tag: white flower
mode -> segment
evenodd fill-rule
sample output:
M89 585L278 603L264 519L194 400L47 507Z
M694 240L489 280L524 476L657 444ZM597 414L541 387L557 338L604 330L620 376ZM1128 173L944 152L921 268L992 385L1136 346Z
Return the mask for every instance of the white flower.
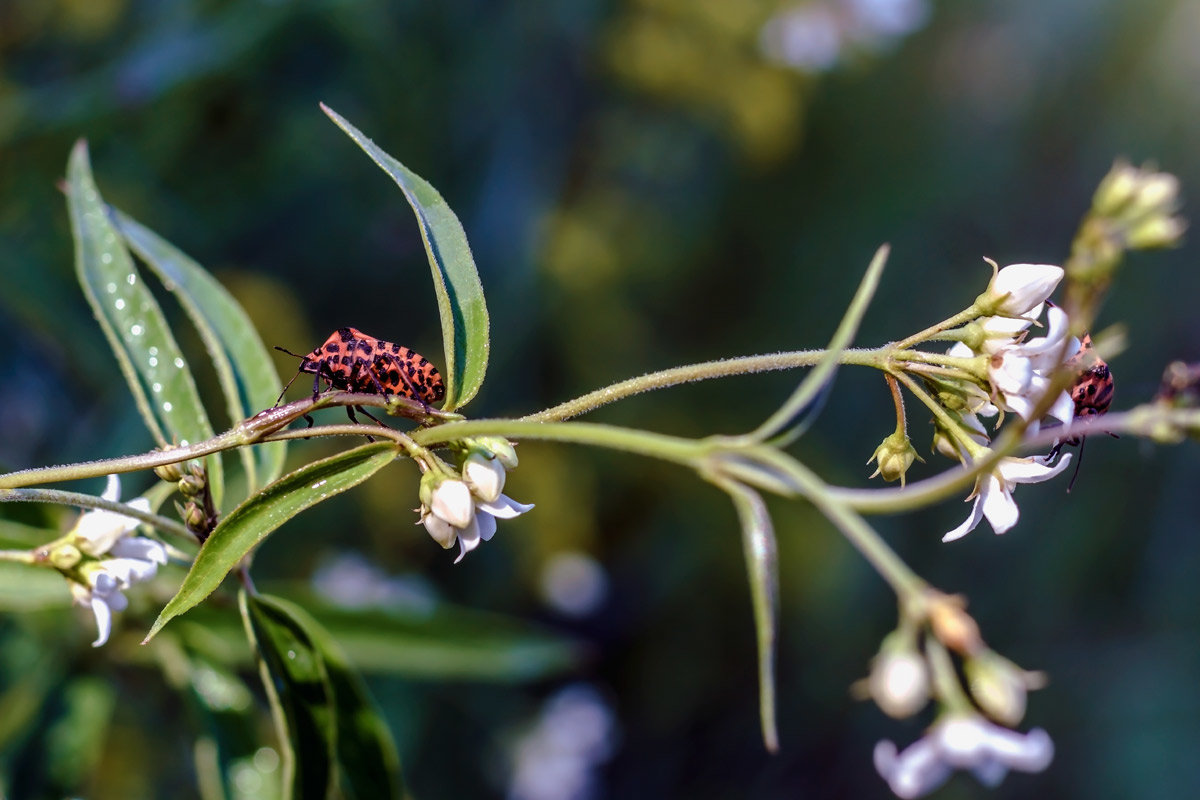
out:
M430 493L429 509L435 516L457 528L465 528L470 524L474 516L474 503L470 489L464 481L455 479L446 479L437 484Z
M474 496L481 500L491 502L497 500L501 493L505 482L506 474L505 466L495 457L484 454L477 450L473 450L465 460L462 467L463 479Z
M490 540L496 531L496 518L513 518L533 508L533 504L520 504L503 494L499 494L491 501L475 498L464 481L453 479L441 481L431 492L429 505L423 503L420 509L420 524L424 525L428 533L445 549L451 548L457 539L461 552L455 560L456 564L469 552L476 548L481 541Z
M78 550L98 560L90 561L81 568L80 573L87 583L71 582L71 590L76 603L90 606L96 618L98 637L92 646L100 646L108 640L112 628L113 614L127 608L127 600L122 592L134 584L150 580L156 573L158 566L167 564L166 548L162 543L145 537L130 535L140 523L136 518L101 509L93 509L82 514L70 535ZM120 484L116 475L109 475L107 486L101 498L117 503L120 493ZM128 503L130 507L148 512L151 506L146 498L139 497Z
M1007 266L995 273L984 296L987 313L1003 317L1025 318L1032 321L1040 315L1043 303L1047 300L1064 276L1064 272L1059 266L1039 264L1016 264Z
M1052 306L1047 313L1048 330L1046 335L1023 342L1010 341L999 345L995 339L985 342L984 349L992 353L988 371L993 388L1002 396L1004 406L1027 419L1049 386L1050 376L1059 365L1079 349L1078 340L1071 336L1068 342L1069 321L1063 309ZM1074 405L1068 393L1063 390L1047 414L1068 424L1074 417Z
M94 648L103 645L110 636L114 612L123 611L127 606L127 600L122 592L137 583L150 580L156 573L158 566L167 564L166 547L161 543L145 537L135 536L124 538L116 542L109 551L110 557L89 563L83 571L87 584L71 582L72 593L77 604L90 606L96 620L98 636L93 643Z
M1048 480L1063 471L1070 462L1071 454L1062 455L1056 464L1050 465L1050 459L1044 455L1023 458L1007 457L1001 459L993 472L979 476L972 493L967 499L974 499L973 507L967 519L958 527L944 535L942 541L947 542L959 539L974 529L983 517L987 518L995 533L1003 534L1014 526L1019 518L1019 510L1012 494L1016 484L1038 483Z
M81 552L97 557L109 552L115 544L134 530L141 523L137 519L104 509L92 509L81 515L73 531L77 545ZM114 474L109 474L106 488L100 498L113 502L118 502L120 494L120 479ZM150 509L149 501L145 498L139 497L128 503L131 507L148 513Z
M1043 729L1034 729L1025 735L996 725L975 714L959 714L942 718L928 731L927 735L899 753L894 742L885 740L878 743L874 753L875 767L897 797L915 799L940 787L955 769L970 769L979 781L990 787L998 784L1009 770L1036 772L1044 770L1053 758L1054 746L1049 736Z

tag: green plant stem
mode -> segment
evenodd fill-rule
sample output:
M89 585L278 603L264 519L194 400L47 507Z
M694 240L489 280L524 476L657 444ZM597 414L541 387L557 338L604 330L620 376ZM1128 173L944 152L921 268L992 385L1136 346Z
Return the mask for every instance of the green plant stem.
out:
M33 550L0 550L0 561L14 563L35 564L37 561Z
M84 508L101 509L139 520L156 528L191 541L195 541L194 535L183 525L171 519L137 509L129 505L85 494L51 489L0 489L0 502L35 502L61 504Z
M922 331L912 335L892 345L897 350L904 350L910 348L914 345L940 336L944 331L972 321L981 315L980 310L974 304L959 313Z
M902 607L912 603L918 603L928 586L882 539L876 531L860 516L838 497L836 491L826 484L813 472L799 462L794 462L791 472L801 487L803 495L840 529L843 534L894 590Z

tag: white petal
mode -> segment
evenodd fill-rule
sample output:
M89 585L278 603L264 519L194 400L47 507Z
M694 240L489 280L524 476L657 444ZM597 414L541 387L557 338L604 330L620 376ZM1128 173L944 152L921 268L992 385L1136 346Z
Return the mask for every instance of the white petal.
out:
M1030 327L1040 312L1042 306L1039 304L1024 316L1018 317L1003 317L997 316L989 317L983 320L982 326L988 337L984 344L984 351L989 352L994 352L993 346L1001 346L1013 337Z
M505 483L506 471L502 464L495 458L487 458L474 451L464 462L462 472L463 478L476 498L483 501L495 501L499 496Z
M981 496L981 502L984 514L996 534L1003 534L1013 527L1019 519L1019 509L1010 492L1004 489L995 478L988 476L985 488Z
M1032 355L1049 352L1055 352L1062 348L1065 339L1069 330L1069 321L1065 312L1057 306L1052 306L1047 313L1048 330L1046 336L1033 339L1021 346L1021 350L1027 355ZM1072 356L1078 347L1072 349L1068 347L1066 353L1067 357Z
M982 518L982 507L981 498L976 497L970 513L965 521L959 526L953 530L945 534L942 539L944 543L960 539L975 528Z
M479 509L502 519L511 519L534 508L534 504L521 504L502 494L493 502L482 502L478 504Z
M993 385L996 390L1006 395L1023 395L1028 391L1034 372L1032 363L1014 349L1010 349L994 358L988 372Z
M421 522L433 539L445 549L452 547L458 535L459 530L444 520L431 513L426 513Z
M948 763L958 767L971 767L976 765L980 759L988 755L987 743L989 731L986 722L980 717L972 715L946 718L935 726L934 737L940 751Z
M157 563L136 558L109 558L102 563L105 571L117 577L125 587L148 580L156 575Z
M95 617L98 631L98 637L93 643L93 647L98 647L106 643L111 633L113 612L106 600L100 597L93 597L90 604Z
M1065 391L1062 391L1047 415L1059 420L1068 426L1073 421L1075 408L1074 402L1069 394Z
M481 539L488 542L495 534L497 527L496 517L489 513L482 511L476 514L476 519L479 529Z
M947 351L948 356L963 358L974 358L977 354L968 346L962 342L955 342Z
M120 483L118 475L110 473L107 477L106 487L101 496L102 499L112 502L118 502L120 495Z
M988 290L994 295L1009 295L1000 305L997 313L1012 316L1021 316L1027 314L1035 307L1047 300L1065 274L1060 267L1053 265L1029 264L1014 264L1002 268L994 277Z
M1028 734L1022 735L1014 731L997 727L990 738L989 743L993 756L1010 769L1028 772L1037 772L1043 770L1051 763L1054 753L1053 742L1045 730L1039 728L1031 730Z
M480 530L477 516L472 517L470 525L466 529L459 532L458 539L460 547L460 553L456 558L454 563L459 563L467 553L471 552L480 544L481 540Z
M430 503L431 510L434 514L457 528L464 529L470 525L474 516L474 502L469 488L466 483L460 480L449 479L441 482L432 492Z
M1044 456L1036 456L1024 458L1005 458L1001 460L998 469L1002 479L1011 483L1025 484L1042 482L1054 477L1065 470L1071 459L1072 454L1064 453L1056 464L1050 466Z
M142 536L124 537L114 545L110 551L111 555L121 558L134 558L165 566L168 560L165 546L161 542Z
M949 777L951 770L941 760L936 747L928 736L912 744L898 755L895 746L891 741L882 741L877 744L874 754L874 763L881 776L887 781L892 792L902 798L916 798L933 791Z

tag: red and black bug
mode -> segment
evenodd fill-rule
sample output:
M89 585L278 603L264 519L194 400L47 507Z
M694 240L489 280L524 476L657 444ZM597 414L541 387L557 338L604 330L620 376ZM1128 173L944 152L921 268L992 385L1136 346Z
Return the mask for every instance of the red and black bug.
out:
M282 400L284 393L301 373L314 374L313 397L320 395L322 379L331 388L357 392L406 397L427 407L445 398L444 381L435 366L421 355L404 346L371 337L351 327L343 327L332 333L323 344L308 354L302 356L280 347L275 348L301 359L298 372L284 388L277 403ZM353 409L347 406L350 417L354 419Z
M1079 350L1065 363L1078 374L1069 392L1074 404L1074 417L1078 419L1102 415L1108 411L1113 399L1115 383L1111 370L1107 363L1095 353L1090 335L1085 333L1081 341ZM1079 445L1076 467L1067 491L1072 488L1082 462L1083 446L1086 436L1075 436L1057 442L1050 452L1050 458L1056 456L1063 446Z

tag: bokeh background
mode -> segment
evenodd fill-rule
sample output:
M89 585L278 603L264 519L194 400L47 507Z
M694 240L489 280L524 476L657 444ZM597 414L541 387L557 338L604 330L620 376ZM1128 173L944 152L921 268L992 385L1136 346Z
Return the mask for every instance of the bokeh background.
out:
M1177 173L1189 199L1200 185L1200 6L1189 0L783 0L581 0L577 2L318 0L1 0L0 22L0 464L9 469L134 452L152 446L74 279L70 230L57 183L74 139L86 136L104 195L211 268L245 305L268 342L304 352L345 324L441 359L436 312L418 230L400 193L316 108L324 100L438 188L463 220L489 297L493 339L489 376L472 415L525 414L640 372L729 355L818 346L828 337L875 247L890 241L894 255L859 342L897 339L965 306L989 277L982 260L1060 262L1097 181L1119 155ZM929 717L898 724L848 693L896 618L890 592L828 524L803 504L772 502L781 556L780 755L769 757L759 743L751 612L735 515L722 495L674 467L608 454L527 442L507 491L539 505L458 566L412 523L417 473L401 466L293 521L269 540L255 567L261 581L319 592L332 602L408 605L439 601L529 622L582 644L583 657L570 667L502 681L373 666L369 679L397 737L410 786L420 798L886 798L870 757L876 739L914 740ZM966 594L990 644L1025 667L1047 670L1051 685L1032 696L1026 725L1045 726L1058 744L1054 765L1042 776L1013 775L994 793L958 776L939 797L1187 797L1200 787L1200 539L1197 535L1200 452L1121 439L1091 442L1078 486L1068 496L1064 481L1019 490L1023 521L1002 539L983 528L951 547L938 540L967 510L959 503L875 521L890 542L935 585ZM89 617L15 610L0 617L0 743L11 796L193 796L192 730L153 658L135 654L153 603L134 604L111 647L93 652ZM1200 360L1199 275L1195 237L1175 251L1131 258L1100 318L1128 326L1129 348L1113 361L1119 408L1149 399L1168 360ZM746 431L778 405L799 375L775 374L682 387L597 411L593 419L685 435ZM889 396L877 374L844 370L822 418L794 451L834 483L868 485L865 461L891 426ZM31 668L49 674L37 709L12 717L13 689ZM70 515L5 507L0 513L27 524L69 526ZM327 451L312 442L290 451L295 465ZM924 451L931 430L916 410L912 434ZM127 497L150 485L127 480Z

